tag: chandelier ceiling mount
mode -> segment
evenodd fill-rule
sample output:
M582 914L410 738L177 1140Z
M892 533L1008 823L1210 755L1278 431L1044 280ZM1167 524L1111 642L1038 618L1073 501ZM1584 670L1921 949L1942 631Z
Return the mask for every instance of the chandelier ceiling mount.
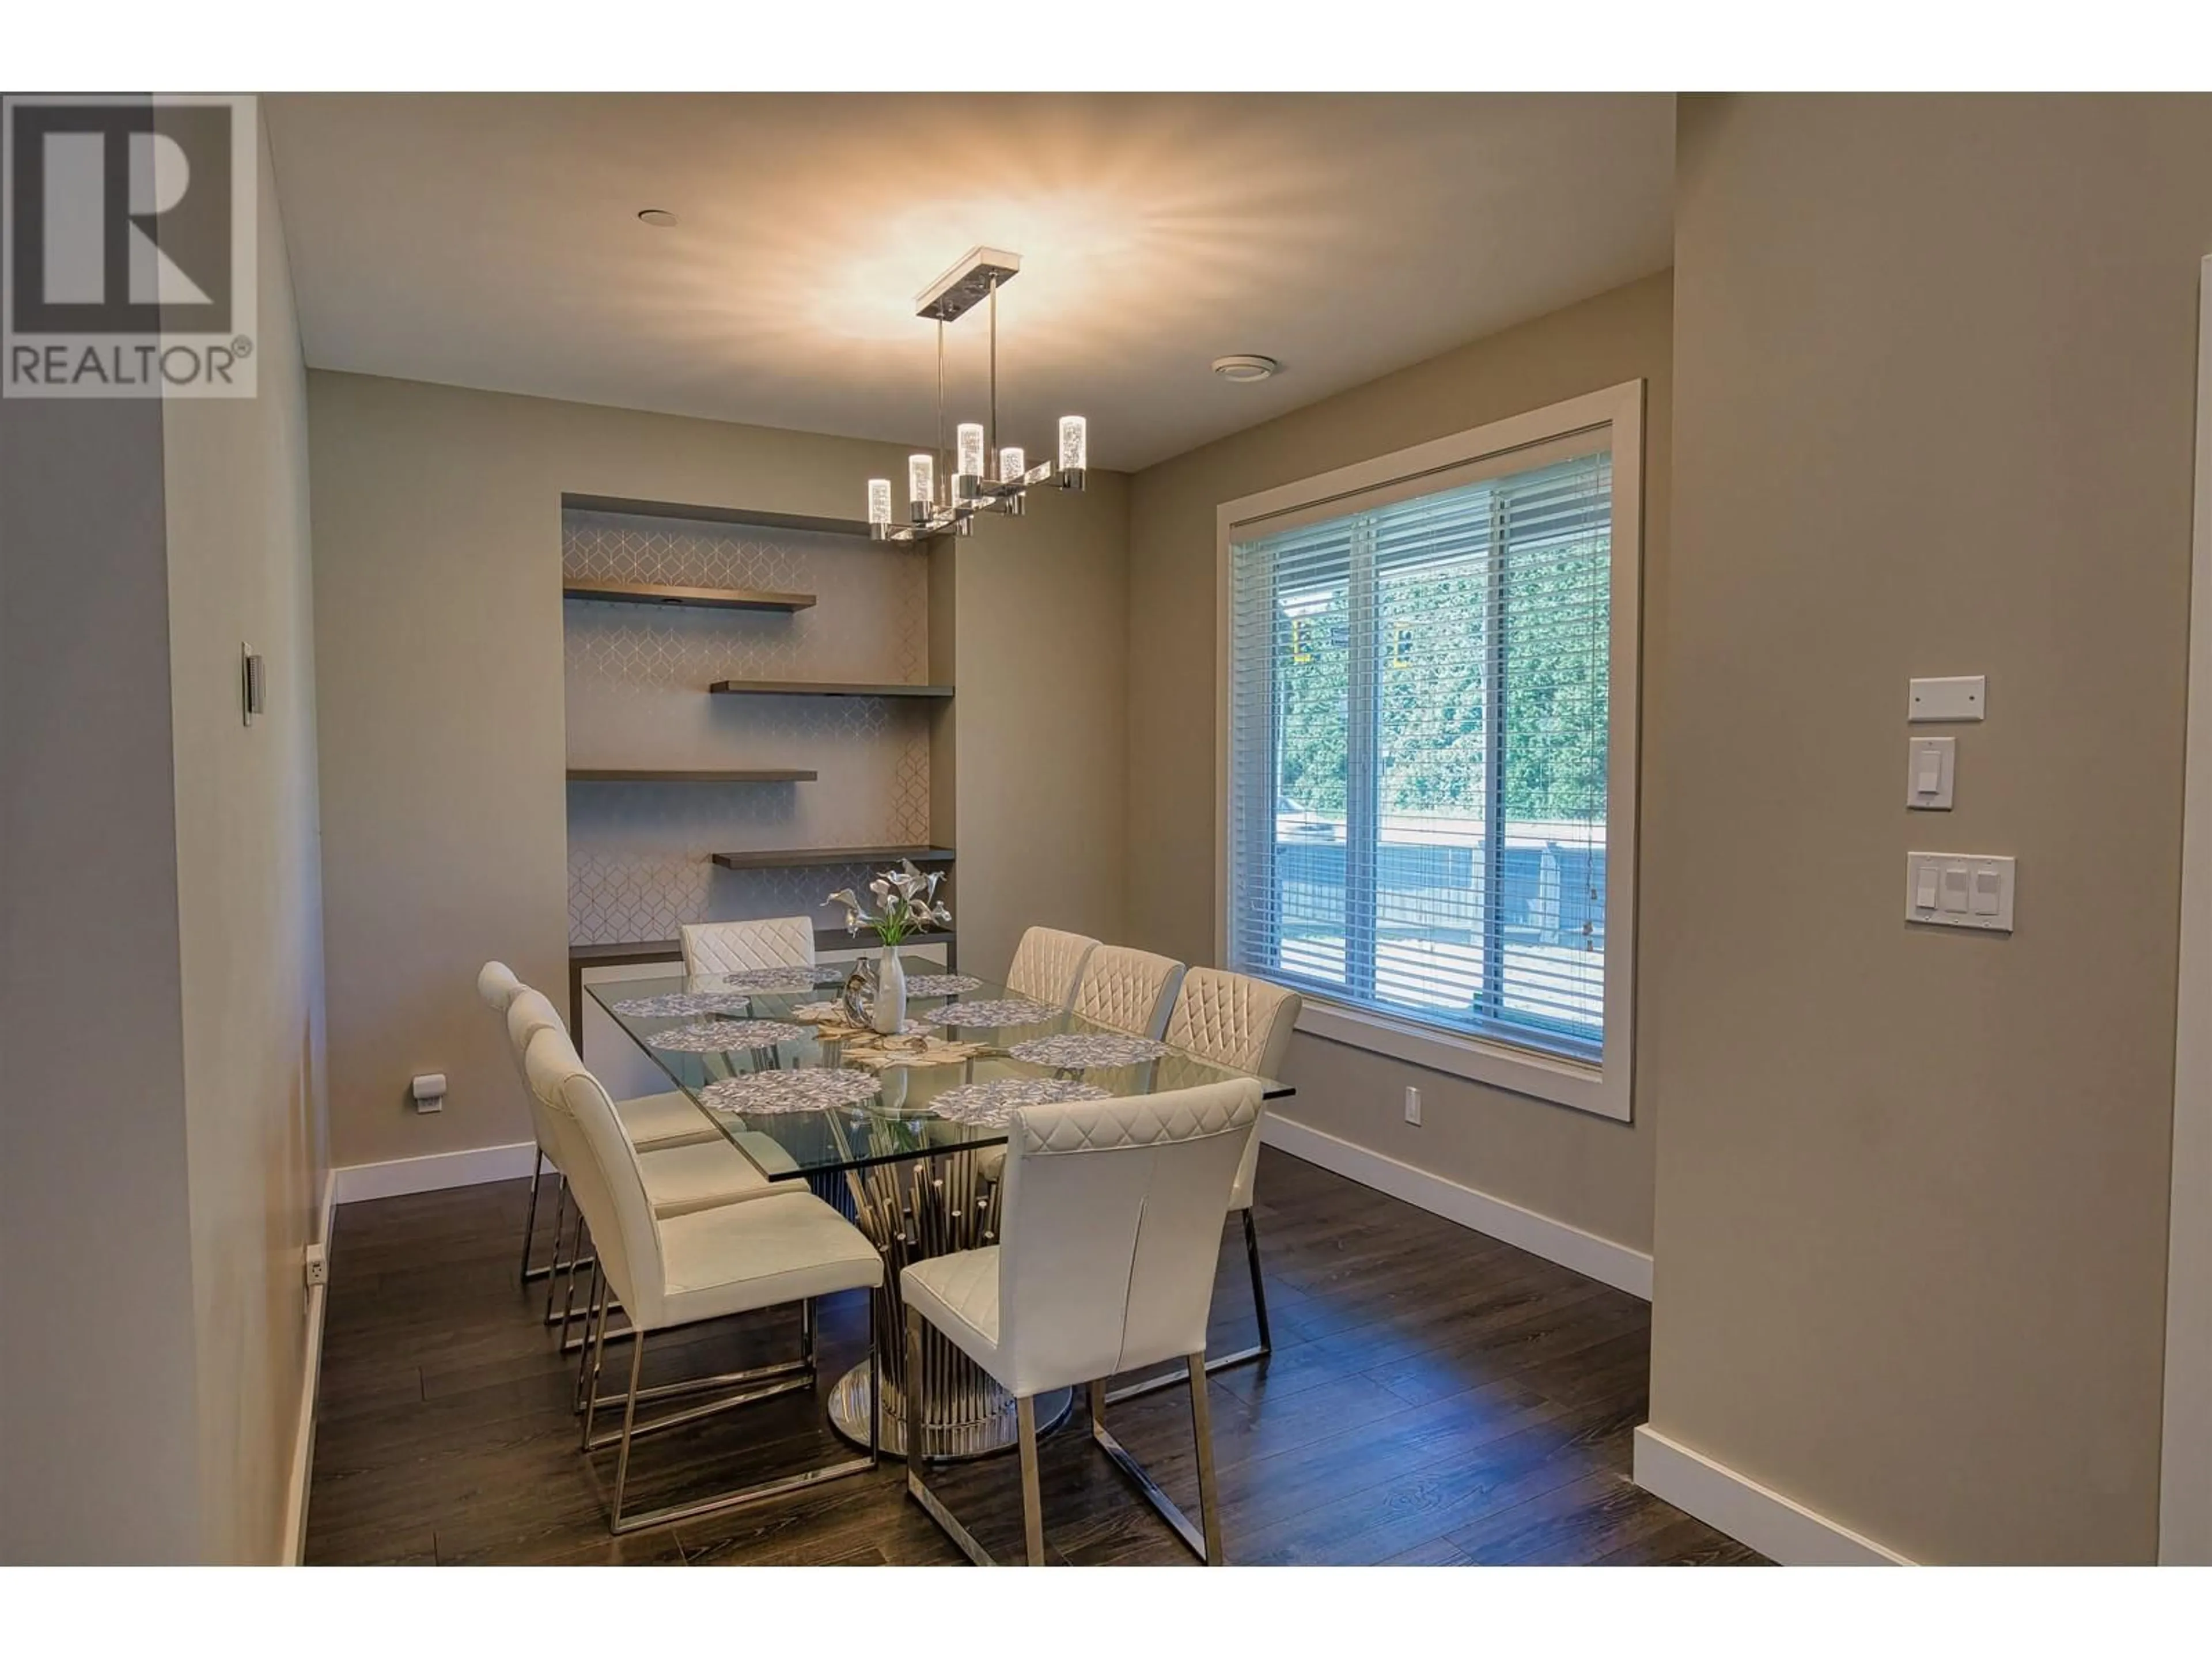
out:
M878 478L868 482L868 523L874 539L915 542L946 533L970 534L975 516L986 512L1020 517L1029 489L1048 483L1065 490L1082 490L1087 467L1087 422L1081 415L1063 416L1059 421L1055 459L1030 467L1022 447L998 444L997 397L997 294L1021 270L1020 254L980 246L971 250L916 298L916 315L937 325L938 450L908 456L905 522L894 522L892 481ZM945 447L945 327L981 304L989 323L989 392L987 422L960 422L951 452Z

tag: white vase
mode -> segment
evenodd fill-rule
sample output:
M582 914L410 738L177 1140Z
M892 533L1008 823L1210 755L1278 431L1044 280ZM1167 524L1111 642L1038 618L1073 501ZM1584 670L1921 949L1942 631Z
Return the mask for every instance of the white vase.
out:
M872 1028L879 1034L896 1035L902 1030L906 1018L907 994L905 973L896 948L887 945L881 950L877 969L872 1009Z

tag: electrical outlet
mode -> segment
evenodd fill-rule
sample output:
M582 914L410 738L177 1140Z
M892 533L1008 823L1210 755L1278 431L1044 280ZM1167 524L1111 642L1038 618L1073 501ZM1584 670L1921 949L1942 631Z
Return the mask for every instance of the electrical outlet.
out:
M304 1269L305 1283L310 1287L326 1285L328 1281L328 1267L324 1248L319 1244L307 1246L304 1256Z
M1420 1091L1417 1086L1407 1085L1405 1090L1404 1114L1406 1123L1418 1127L1422 1123Z

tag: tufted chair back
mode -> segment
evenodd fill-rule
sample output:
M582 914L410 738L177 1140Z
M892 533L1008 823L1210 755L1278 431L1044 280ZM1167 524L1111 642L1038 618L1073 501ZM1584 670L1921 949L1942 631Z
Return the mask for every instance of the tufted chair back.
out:
M539 1029L529 1042L526 1062L531 1089L564 1143L576 1150L563 1170L572 1194L589 1227L593 1251L620 1304L638 1329L649 1331L660 1324L665 1297L665 1278L659 1229L636 1159L605 1090L583 1064L566 1034L556 1025Z
M1006 985L1016 994L1065 1008L1072 1003L1088 958L1099 946L1099 941L1091 937L1041 927L1026 929L1008 971Z
M1165 1026L1176 991L1185 970L1182 963L1166 957L1126 947L1101 945L1091 953L1073 1000L1073 1012L1080 1018L1115 1030L1158 1040Z
M504 1015L514 996L525 988L509 968L502 963L495 960L487 962L480 971L477 983L480 997L495 1012Z
M556 1167L566 1174L576 1150L564 1133L563 1126L550 1115L536 1095L528 1073L526 1056L530 1043L539 1031L550 1028L566 1036L566 1029L552 1003L541 994L518 982L518 989L507 1005L506 1017L507 1031L516 1070L524 1085L538 1145L552 1159Z
M1018 1396L1082 1383L1204 1349L1221 1225L1233 1176L1256 1123L1261 1091L1256 1080L1240 1079L1154 1095L1022 1109L1015 1113L1009 1140L999 1261L1000 1379Z
M685 973L692 976L726 974L747 969L775 967L811 967L816 962L813 924L807 916L794 916L760 920L686 924L679 929Z
M1255 978L1208 968L1194 968L1185 975L1167 1027L1165 1042L1199 1057L1270 1080L1279 1079L1303 1000L1298 994ZM1260 1141L1255 1133L1240 1165L1230 1206L1231 1212L1249 1208L1252 1201Z

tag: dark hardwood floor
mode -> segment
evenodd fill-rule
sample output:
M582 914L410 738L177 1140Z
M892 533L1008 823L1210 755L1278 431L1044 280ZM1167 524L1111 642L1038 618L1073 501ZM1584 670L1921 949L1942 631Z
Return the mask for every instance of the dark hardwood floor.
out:
M1753 1564L1761 1558L1629 1482L1631 1431L1645 1417L1649 1308L1639 1300L1271 1150L1263 1154L1257 1209L1277 1347L1271 1363L1217 1373L1210 1391L1229 1559L1239 1564ZM599 1498L612 1459L578 1455L572 1370L514 1278L526 1183L518 1182L344 1206L336 1218L308 1524L307 1560L316 1563L950 1564L962 1558L904 1493L901 1464L754 1508L611 1540ZM801 1468L844 1453L804 1393L639 1442L632 1472L634 1501L653 1503ZM1190 1562L1180 1544L1073 1425L1046 1441L1041 1462L1048 1553L1071 1564ZM1112 1408L1109 1424L1188 1510L1196 1500L1187 1395L1172 1389ZM647 1382L789 1354L796 1318L780 1315L726 1324L648 1348ZM1001 1456L932 1477L995 1554L1018 1557L1020 1527L1016 1467ZM1218 1352L1253 1340L1240 1237L1225 1229L1212 1336ZM866 1355L866 1304L848 1296L823 1304L823 1382Z

